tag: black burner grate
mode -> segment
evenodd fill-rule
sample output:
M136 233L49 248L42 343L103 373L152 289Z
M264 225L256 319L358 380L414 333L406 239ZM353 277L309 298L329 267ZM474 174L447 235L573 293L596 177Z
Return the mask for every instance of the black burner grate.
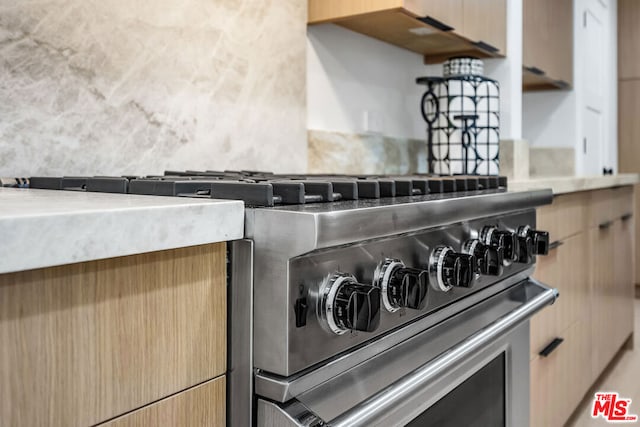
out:
M343 200L374 199L396 197L421 196L433 193L461 192L506 189L507 183L506 177L494 176L449 176L445 177L426 175L279 175L267 172L247 171L166 171L164 175L109 177L105 176L87 177L30 177L30 188L147 195L209 198L241 200L250 206L262 206L289 205L333 202Z

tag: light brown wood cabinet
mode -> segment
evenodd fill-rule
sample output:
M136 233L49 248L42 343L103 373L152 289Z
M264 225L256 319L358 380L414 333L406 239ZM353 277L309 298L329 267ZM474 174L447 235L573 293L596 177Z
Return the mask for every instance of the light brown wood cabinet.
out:
M631 300L635 297L634 286L634 277L635 273L633 261L635 225L633 218L624 216L614 222L614 240L616 247L616 253L619 252L623 254L622 256L614 256L614 284L615 304L612 317L614 325L622 325L618 328L614 328L615 342L618 346L625 342L626 340L633 331L634 315L633 305L628 304L627 301Z
M220 243L0 275L0 426L86 426L98 424L225 374L226 368L226 244Z
M360 33L424 55L427 63L441 62L451 56L470 55L481 57L497 57L504 56L506 52L506 0L382 0L378 1L356 0L308 0L308 21L310 25L330 22Z
M173 427L223 427L226 422L226 397L225 377L222 376L137 410L100 425L104 427L150 427L154 426Z
M428 16L455 29L461 30L464 25L463 7L465 0L451 0L447 1L437 0L404 0L402 7L414 15L420 17L424 17Z
M596 376L605 368L609 361L617 351L619 346L615 346L612 315L615 308L614 273L614 268L613 264L615 243L613 226L604 229L594 228L589 231L592 266L591 330L593 338L593 346L591 354L592 364L592 376Z
M598 377L633 331L633 305L629 303L634 297L633 239L634 227L632 212L622 213L628 209L628 203L621 200L610 204L607 210L609 214L599 225L590 230L591 236L592 291L591 306L592 334L594 342L592 356L593 376ZM609 201L621 196L613 191L609 195ZM632 197L631 191L620 191L624 195ZM607 198L599 193L598 198Z
M573 81L573 0L523 0L523 90L527 91L557 89L570 89Z
M464 0L463 9L463 25L461 33L468 39L475 41L488 43L499 52L506 56L507 49L506 30L507 15L506 2L503 0Z
M640 121L637 119L640 112L640 79L634 79L632 80L619 80L618 86L619 120L618 119L619 134L618 159L619 171L627 173L640 173ZM640 44L638 50L640 53Z
M550 241L561 241L567 237L577 234L586 230L588 217L588 212L585 207L588 203L588 193L578 192L555 197L552 205L545 206L537 211L538 227L547 231L550 233Z
M619 172L624 173L640 173L640 122L637 118L640 111L640 58L637 54L640 50L640 3L636 0L619 0L617 5L618 13L618 157ZM636 238L636 245L635 249L636 257L634 277L634 282L639 286L640 278L640 239ZM640 186L636 185L636 212L640 207ZM640 219L636 214L635 225L635 231L640 233Z
M547 257L538 257L535 278L559 289L560 297L556 303L535 316L531 322L531 427L563 425L594 382L633 333L634 234L633 205L633 187L625 187L569 194L555 197L553 204L539 209L537 228L549 230L555 247ZM563 342L546 357L538 353L556 338L563 338Z
M538 257L535 277L544 283L550 284L558 289L561 296L556 303L537 314L531 321L531 352L533 358L556 338L563 338L561 334L577 321L585 321L589 310L589 289L588 282L589 278L588 269L588 238L587 233L582 232L558 241L559 246L549 251L549 255L545 257ZM539 227L544 229L544 225Z
M578 405L591 384L592 380L589 374L591 367L589 363L590 359L584 356L589 353L591 347L589 321L579 320L558 334L565 340L562 344L547 357L537 356L531 361L530 370L531 380L531 388L530 427L539 427L562 426Z
M618 76L620 80L640 79L640 57L637 50L640 46L640 3L636 0L618 0Z

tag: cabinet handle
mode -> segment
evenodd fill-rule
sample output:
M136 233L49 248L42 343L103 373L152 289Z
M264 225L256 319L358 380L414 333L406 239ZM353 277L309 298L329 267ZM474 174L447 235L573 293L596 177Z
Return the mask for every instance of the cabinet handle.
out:
M620 218L623 222L628 220L632 218L633 217L633 213L627 213L623 215Z
M542 70L536 67L525 67L527 71L537 75L543 75L547 74Z
M498 48L490 44L480 40L481 41L474 42L473 44L477 47L483 50L494 53L499 52Z
M455 30L454 29L454 28L444 23L429 16L424 16L426 17L421 17L415 18L418 20L437 29L446 32Z
M613 223L614 222L609 220L599 224L598 226L601 230L608 229Z
M560 246L564 245L564 242L559 240L557 240L549 244L549 251L556 249Z
M539 352L539 355L543 357L547 357L565 340L562 338L558 337L554 339L553 339L550 344L547 345L543 350Z

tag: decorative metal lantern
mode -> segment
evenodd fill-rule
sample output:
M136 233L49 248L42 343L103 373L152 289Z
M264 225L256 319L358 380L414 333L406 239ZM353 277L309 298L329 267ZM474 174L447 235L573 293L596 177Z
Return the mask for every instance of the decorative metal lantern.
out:
M499 168L499 82L479 75L482 71L482 62L474 58L455 58L445 63L444 69L445 73L444 77L425 77L417 79L417 83L426 85L427 89L421 100L422 115L428 126L428 172L440 175L469 174L482 175L498 175Z

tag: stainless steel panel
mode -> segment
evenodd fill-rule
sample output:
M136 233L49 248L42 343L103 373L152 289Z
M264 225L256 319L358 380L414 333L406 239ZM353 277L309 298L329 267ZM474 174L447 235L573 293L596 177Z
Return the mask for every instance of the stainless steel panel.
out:
M447 374L437 379L427 386L422 391L421 395L426 397L422 401L427 409L445 396L501 354L505 355L505 409L506 427L525 427L529 425L529 377L530 373L529 358L529 322L527 321L483 349L468 360L460 364ZM293 400L284 404L279 404L259 399L258 406L257 427L310 427L335 426L332 422L324 420L299 401ZM396 419L391 417L390 421L372 423L371 426L392 427L402 426L413 420L408 417ZM464 410L463 402L460 410Z
M527 279L529 275L533 273L533 267L495 284L493 288L478 292L457 303L451 305L404 327L391 332L380 339L359 347L340 357L335 358L313 369L288 377L283 377L263 372L256 372L254 390L257 395L279 402L285 402L298 396L330 380L362 363L372 359L389 349L408 340L416 335L481 302L493 295ZM435 347L433 351L439 351Z
M451 370L475 355L485 347L524 322L544 307L554 302L557 297L557 290L545 289L520 307L505 315L481 330L465 338L442 354L368 398L363 402L332 419L329 424L336 427L361 427L376 425L387 426L393 423L404 424L415 418L435 401L432 394L425 394L425 387L439 378L449 375ZM315 406L309 405L304 394L300 399L322 416ZM345 388L334 385L334 389L345 390ZM317 399L322 393L312 392Z
M285 404L269 403L272 416L277 411L286 412L292 407L303 407L307 413L320 418L330 426L400 426L409 422L500 354L505 354L507 425L511 427L527 425L529 416L529 331L528 318L541 308L555 300L556 293L534 282L527 281L513 287L371 359ZM258 415L258 425L262 426L266 419Z
M365 199L324 204L313 204L251 209L246 209L245 236L254 240L258 251L269 248L289 258L310 252L314 250L418 231L422 229L532 208L551 203L553 198L552 190L542 190L523 192L505 192L497 190L478 192L435 194L425 196L379 199Z
M280 405L264 400L259 400L257 407L257 418L261 421L257 422L260 427L320 427L323 425L321 419L311 412L301 403L295 400L284 405Z
M482 276L473 289L457 288L446 294L430 290L428 306L422 311L403 310L393 313L383 311L379 328L373 333L350 333L338 336L327 331L316 318L315 310L319 285L328 274L338 271L354 274L362 283L371 283L377 264L386 257L402 259L408 267L426 268L430 252L435 245L448 244L459 250L463 241L474 236L485 225L496 225L502 228L514 230L525 224L535 226L535 210L529 210L464 222L444 227L430 228L431 218L423 218L423 230L396 236L356 243L352 245L319 250L290 259L282 252L291 248L286 245L269 251L259 251L257 242L255 295L256 303L255 366L260 370L286 377L333 357L349 349L363 344L405 324L410 323L456 301L461 300L498 282L528 269L529 265L513 264L505 269L505 273L501 278ZM299 328L295 326L294 306L296 298L307 297L309 309L306 326Z
M252 337L253 323L253 242L249 240L240 240L229 243L229 253L231 266L228 293L228 329L227 416L227 426L251 426L253 411L253 341Z

